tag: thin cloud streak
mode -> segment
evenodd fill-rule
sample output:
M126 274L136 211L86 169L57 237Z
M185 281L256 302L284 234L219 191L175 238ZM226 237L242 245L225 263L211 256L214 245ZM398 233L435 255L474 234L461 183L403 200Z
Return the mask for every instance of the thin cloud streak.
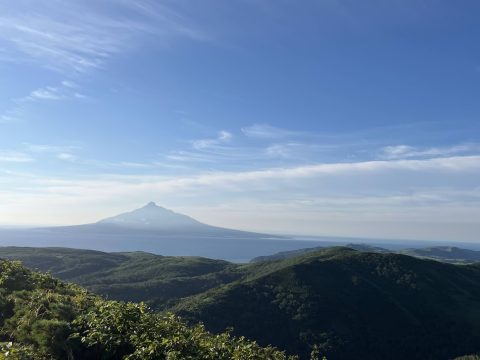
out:
M381 157L387 159L397 159L429 157L444 157L458 154L475 153L480 152L480 144L472 143L465 144L461 144L447 147L438 147L422 148L406 145L401 145L383 147Z
M163 5L147 1L114 2L105 0L89 4L79 1L38 0L34 5L30 1L19 0L13 8L9 5L0 6L0 43L3 53L10 53L9 58L16 56L21 59L26 56L45 67L62 72L84 73L89 70L102 67L109 58L128 49L136 36L143 34L151 35L165 39L178 36L198 41L207 39L206 35L190 26L187 20ZM107 13L101 10L105 5L111 10Z
M147 187L157 193L167 193L184 189L195 188L199 186L230 186L236 184L246 183L249 187L266 180L275 181L290 180L320 176L339 175L370 174L382 171L390 171L401 170L410 172L459 173L480 172L480 156L469 156L467 157L454 157L423 160L368 161L367 162L322 164L289 168L281 168L241 172L223 172L209 173L191 177L175 178L170 178L150 176L125 176L117 175L111 178L107 177L100 180L80 180L40 179L35 184L41 191L76 194L82 194L86 191L96 189L102 191L108 188L112 190L124 187Z
M230 142L233 137L233 136L230 132L223 130L221 130L218 134L216 138L210 139L206 139L194 140L192 143L192 147L197 150L201 150L205 149L214 148L220 145Z
M291 137L302 136L308 136L309 134L305 132L294 131L275 127L265 123L261 123L259 124L254 124L250 126L241 129L244 135L248 137L254 138L265 139L278 139Z
M31 162L35 160L27 154L25 153L13 151L0 151L0 162L20 163Z
M0 123L8 123L20 121L26 112L29 103L49 102L54 101L79 100L84 100L89 97L79 92L78 91L79 86L74 82L67 80L63 80L59 85L53 86L46 86L32 90L29 94L21 98L12 100L13 106L0 115Z
M80 150L82 147L78 145L64 145L42 144L38 144L24 143L25 148L29 151L35 153L46 153L55 152L53 153L68 152L78 150Z

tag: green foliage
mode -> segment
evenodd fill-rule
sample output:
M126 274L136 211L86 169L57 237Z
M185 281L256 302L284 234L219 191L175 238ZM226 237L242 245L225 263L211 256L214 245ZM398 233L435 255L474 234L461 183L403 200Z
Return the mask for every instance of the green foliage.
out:
M0 257L10 259L21 260L26 267L35 270L51 272L53 276L76 283L95 293L102 295L110 299L137 302L143 301L158 309L162 309L181 298L197 294L238 279L244 275L237 265L225 261L194 257L166 257L142 252L122 253L106 253L98 251L60 248L37 248L5 247L0 249Z
M257 360L263 359L280 360L286 359L284 354L271 347L262 348L253 342L249 342L244 338L233 338L227 333L213 335L207 332L203 326L199 325L190 327L186 325L173 315L162 315L154 313L144 304L113 302L100 302L94 310L78 318L75 324L84 331L76 335L81 337L82 342L91 347L97 347L103 355L103 358L114 359L120 358L134 360L166 359L173 360L201 359L210 360L246 359Z
M1 333L4 341L14 340L10 350L5 351L20 358L29 356L34 348L37 358L47 358L51 356L59 358L66 358L73 350L74 345L68 339L72 331L70 323L84 309L88 308L94 298L78 287L60 282L48 275L29 271L18 262L0 261L0 287L4 300L1 307L3 316Z
M465 353L474 353L480 349L480 268L476 266L458 266L393 254L363 253L343 248L331 248L284 260L247 265L248 274L245 278L184 300L174 308L177 313L193 322L202 321L210 331L220 331L233 326L235 334L257 340L261 344L273 344L302 357L326 355L329 359L449 359Z
M217 340L203 328L182 326L190 330L181 330L179 319L152 314L148 306L173 312L193 324L203 322L207 330L217 334L233 327L227 343L242 343L246 338L256 340L261 346L272 344L304 358L322 359L323 354L330 359L450 359L463 354L474 354L480 352L480 265L456 266L397 254L361 252L345 248L322 249L279 260L242 265L195 257L164 257L140 252L111 254L85 250L8 248L0 249L0 253L21 259L30 267L47 270L115 300L146 301L146 306L103 301L71 285L67 285L48 276L29 272L16 262L0 263L0 321L4 330L4 341L14 340L12 350L27 352L34 348L38 356L67 356L82 354L80 358L101 354L106 359L122 358L143 351L139 344L155 344L155 350L171 352L170 357L174 359L174 352L151 332L146 332L141 339L134 337L137 327L155 329L158 334L169 334L162 321L166 321L181 333L177 347L189 336L200 340L202 330L211 345ZM210 356L198 343L194 350ZM181 356L189 354L187 346Z
M47 360L51 357L45 357L36 352L32 346L23 345L18 343L9 342L0 344L0 360Z
M103 300L75 286L57 280L48 275L32 272L22 267L18 262L0 261L0 288L3 300L1 307L3 322L1 333L1 348L0 359L29 360L77 359L128 360L152 360L156 359L175 360L228 360L288 360L284 353L270 346L263 347L242 337L236 338L227 333L214 335L206 331L202 325L188 326L174 315L163 315L154 312L143 303L138 304ZM296 357L288 357L292 360Z

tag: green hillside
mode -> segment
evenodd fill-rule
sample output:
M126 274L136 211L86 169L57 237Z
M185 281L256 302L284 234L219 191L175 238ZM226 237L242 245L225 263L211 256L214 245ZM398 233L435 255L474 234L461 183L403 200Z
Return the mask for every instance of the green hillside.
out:
M359 244L352 243L344 245L345 247L362 252L403 254L424 259L428 259L457 264L472 264L476 262L480 262L480 251L465 249L449 246L438 246L423 248L410 248L398 250L391 250L366 244ZM275 254L257 257L251 260L251 263L271 261L282 260L299 256L318 251L325 247L314 247L312 248L305 248L296 250L280 252Z
M314 344L330 359L448 359L465 354L474 353L480 350L480 266L459 266L394 254L364 253L344 248L332 248L289 259L248 265L250 276L183 301L175 310L192 321L203 321L210 330L219 331L232 326L237 334L242 334L263 344L271 343L281 345L291 353L299 353L305 358Z
M87 274L91 274L96 272L113 268L129 260L128 256L118 253L106 253L98 251L77 249L61 248L44 248L22 247L0 247L0 258L18 260L22 262L26 267L44 272L49 271L56 277L64 279L75 279Z
M30 269L50 272L54 276L64 280L74 282L94 292L110 299L130 301L143 301L160 310L180 298L203 292L207 290L240 278L243 274L238 266L225 261L194 257L166 257L142 252L124 253L107 253L96 251L61 248L38 248L4 247L0 249L0 258L19 260Z
M259 341L261 345L273 344L293 354L301 354L303 359L308 359L311 351L315 347L330 359L447 359L480 352L480 265L454 265L397 254L353 250L343 247L318 250L283 259L241 264L195 257L166 257L145 253L109 253L68 249L0 248L0 256L20 259L32 269L51 270L54 275L82 285L112 300L146 301L155 308L175 312L194 324L202 320L208 329L216 333L233 326L235 335Z
M211 335L200 325L189 327L173 315L165 315L154 313L143 304L106 301L76 286L65 283L43 274L32 272L21 266L19 262L0 261L0 359L29 360L77 359L82 360L96 359L111 360L123 359L150 360L156 359L183 360L228 360L232 359L245 360L287 360L282 352L270 347L263 348L242 338L234 338L227 334Z

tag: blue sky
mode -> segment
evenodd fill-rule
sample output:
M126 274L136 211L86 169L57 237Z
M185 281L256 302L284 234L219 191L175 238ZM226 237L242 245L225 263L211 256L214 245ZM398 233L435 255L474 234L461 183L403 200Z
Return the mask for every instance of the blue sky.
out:
M480 48L478 44L480 4L476 1L356 1L338 0L298 1L276 0L199 1L101 0L21 0L0 2L0 223L12 225L84 223L153 201L212 224L250 230L300 234L422 239L479 240L480 220Z

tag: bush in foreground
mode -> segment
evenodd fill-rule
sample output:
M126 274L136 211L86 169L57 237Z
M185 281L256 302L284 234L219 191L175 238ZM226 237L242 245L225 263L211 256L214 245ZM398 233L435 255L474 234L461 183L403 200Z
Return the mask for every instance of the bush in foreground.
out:
M49 276L27 270L18 262L0 261L0 318L2 349L0 359L31 360L75 359L91 359L114 360L118 359L137 360L163 359L168 360L228 360L294 360L298 357L288 357L282 352L272 347L263 347L242 337L233 337L228 332L215 335L207 332L202 325L188 326L177 317L171 314L165 315L153 312L145 304L127 303L103 300L74 285L64 283Z

